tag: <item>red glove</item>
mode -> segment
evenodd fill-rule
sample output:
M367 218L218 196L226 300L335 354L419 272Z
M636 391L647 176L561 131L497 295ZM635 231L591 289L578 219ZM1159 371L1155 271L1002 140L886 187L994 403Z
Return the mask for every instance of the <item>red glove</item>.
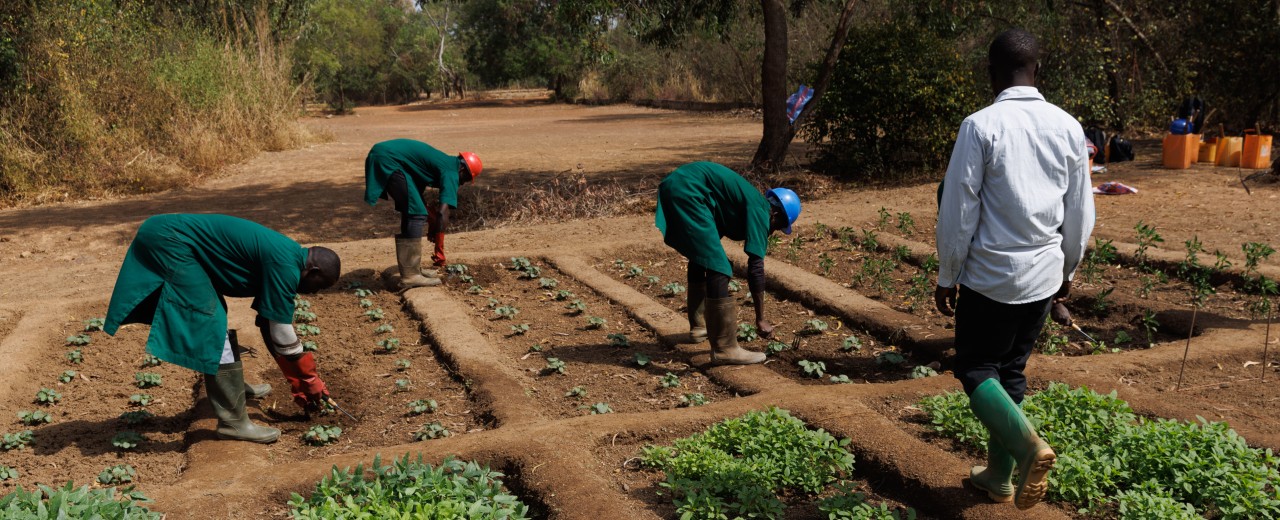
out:
M446 262L444 248L444 232L436 232L429 238L434 244L434 251L432 255L433 264L437 267L442 267L446 265Z
M291 387L291 392L296 403L308 411L320 410L329 396L326 385L317 373L314 356L310 351L305 353L293 359L272 353L274 358L284 374Z

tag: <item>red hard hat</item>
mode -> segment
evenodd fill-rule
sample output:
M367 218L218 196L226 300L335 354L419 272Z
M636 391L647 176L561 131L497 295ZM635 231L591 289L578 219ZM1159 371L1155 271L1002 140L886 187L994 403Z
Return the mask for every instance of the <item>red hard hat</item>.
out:
M475 154L471 152L462 152L458 155L466 165L469 172L473 180L479 176L483 167L480 158Z

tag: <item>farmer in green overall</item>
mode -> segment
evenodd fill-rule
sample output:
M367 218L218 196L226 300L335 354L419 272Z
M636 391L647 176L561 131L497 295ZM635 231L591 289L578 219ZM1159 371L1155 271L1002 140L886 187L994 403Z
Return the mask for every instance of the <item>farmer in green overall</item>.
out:
M770 338L774 327L765 317L763 304L765 284L764 258L769 234L778 229L788 235L801 210L800 200L793 191L785 188L773 188L763 195L745 179L725 166L710 162L695 162L679 167L664 178L659 187L655 223L664 236L664 242L688 259L687 284L687 309L691 340L695 342L710 338L713 364L753 364L765 361L765 354L740 348L736 338L738 321L736 301L729 295L728 282L734 273L721 243L721 236L744 242L744 251L748 254L747 277L754 306L756 326L761 337Z
M463 152L455 156L444 153L425 143L409 139L397 139L378 143L368 153L365 164L366 183L365 202L374 206L379 198L392 200L395 208L401 215L400 233L394 236L401 289L441 284L439 270L423 270L421 265L423 228L426 223L428 236L435 246L432 261L437 268L445 265L444 235L448 227L450 210L458 206L458 192L460 185L474 180L482 171L482 162L473 152ZM439 189L439 203L428 209L422 197L427 187Z
M145 350L159 359L203 373L208 395L218 420L217 433L220 438L267 443L277 440L280 430L251 423L245 411L246 396L260 397L270 391L270 385L246 387L239 352L229 331L224 297L252 297L258 325L267 346L289 382L294 400L308 410L318 409L328 401L327 387L317 374L313 353L303 351L292 325L296 294L316 292L333 285L340 275L340 260L334 251L321 247L304 248L284 235L253 222L225 215L168 214L149 217L140 227L126 255L111 298L104 330L113 336L122 324L145 323L151 326Z

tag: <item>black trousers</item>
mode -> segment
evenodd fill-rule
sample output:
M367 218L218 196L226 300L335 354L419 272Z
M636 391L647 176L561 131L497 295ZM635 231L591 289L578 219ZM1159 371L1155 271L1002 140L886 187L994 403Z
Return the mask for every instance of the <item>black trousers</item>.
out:
M722 273L710 270L695 262L690 261L688 265L687 276L687 287L706 286L706 298L717 299L725 298L729 296L728 284L730 278Z
M407 184L403 172L397 172L390 177L385 188L384 197L392 200L396 211L401 213L400 233L399 238L422 238L424 234L424 228L429 217L425 215L408 215L408 191Z
M1026 378L1023 371L1048 314L1052 297L1034 302L1019 304L1000 303L961 285L956 311L955 347L956 351L954 373L963 385L966 394L970 394L987 379L997 379L1015 403L1021 403L1026 393Z

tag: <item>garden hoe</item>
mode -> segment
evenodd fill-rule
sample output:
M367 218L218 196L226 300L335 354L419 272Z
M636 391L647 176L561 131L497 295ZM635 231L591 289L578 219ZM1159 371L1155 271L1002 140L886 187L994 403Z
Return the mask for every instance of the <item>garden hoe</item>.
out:
M354 421L359 422L359 420L355 417L341 408L335 400L330 397L325 397L325 403L329 406L333 408L347 416Z
M1080 328L1074 321L1068 309L1061 303L1054 303L1051 309L1051 313L1056 321L1060 323L1064 322L1073 329L1086 338L1089 343L1093 345L1098 345L1097 341Z

